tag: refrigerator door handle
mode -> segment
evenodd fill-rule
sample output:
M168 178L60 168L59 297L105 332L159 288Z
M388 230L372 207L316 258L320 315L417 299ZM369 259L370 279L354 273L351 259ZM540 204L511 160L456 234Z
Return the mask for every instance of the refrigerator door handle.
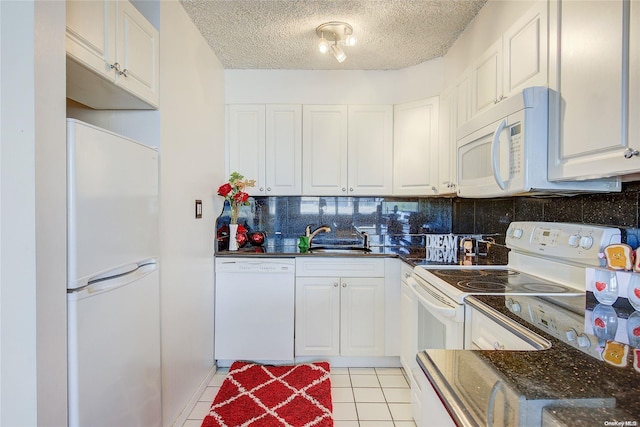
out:
M79 296L81 295L87 297L107 292L129 284L138 280L148 275L157 269L157 263L148 263L139 266L138 268L126 273L120 274L105 278L95 280L83 287L73 291Z

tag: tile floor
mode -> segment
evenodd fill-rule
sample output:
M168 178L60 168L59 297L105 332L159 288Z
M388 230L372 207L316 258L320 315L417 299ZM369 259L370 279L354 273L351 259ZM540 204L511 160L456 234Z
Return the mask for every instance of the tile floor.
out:
M411 417L410 402L410 389L401 368L331 368L332 397L333 405L334 427L416 427ZM202 421L208 412L212 401L227 373L226 369L217 372L193 409L183 427L200 427Z

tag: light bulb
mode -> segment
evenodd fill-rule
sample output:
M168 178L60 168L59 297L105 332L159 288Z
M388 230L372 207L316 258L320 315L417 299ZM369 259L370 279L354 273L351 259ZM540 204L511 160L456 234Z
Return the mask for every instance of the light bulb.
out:
M336 59L339 63L341 63L346 59L346 55L342 49L336 44L338 43L334 43L331 47L333 53Z
M327 40L323 37L320 38L318 45L319 51L324 54L325 53L329 50L329 44Z
M353 35L349 35L345 40L345 44L348 46L355 46L357 41L357 40Z

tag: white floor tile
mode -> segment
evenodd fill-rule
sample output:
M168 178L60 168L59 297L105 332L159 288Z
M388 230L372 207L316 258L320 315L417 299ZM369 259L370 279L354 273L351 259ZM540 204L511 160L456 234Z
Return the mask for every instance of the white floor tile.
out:
M352 375L358 375L367 374L369 375L376 374L375 368L349 368L349 373Z
M356 407L354 403L340 402L333 402L333 416L334 420L347 421L351 420L356 421L358 420L358 416L356 412Z
M353 387L380 387L380 383L379 383L377 375L361 374L363 375L351 375L351 383Z
M360 421L360 427L394 427L394 425L393 421L368 421L364 420L366 421Z
M206 387L199 399L199 401L203 401L207 402L212 403L220 387Z
M354 397L352 389L347 387L341 388L332 387L331 391L332 397L332 402L354 402Z
M334 427L359 427L359 423L360 422L356 421L335 420L334 421Z
M345 375L349 374L349 368L335 368L331 367L330 369L330 373L333 374L340 374Z
M356 403L358 414L359 420L368 420L375 421L392 420L391 415L388 408L386 403Z
M395 427L416 427L416 425L414 421L395 421Z
M187 420L183 423L182 427L201 427L202 421L203 420Z
M214 375L209 383L209 386L221 386L222 383L226 377L227 373L227 372L222 373L218 371Z
M379 375L403 375L403 373L402 368L375 368L376 373Z
M413 420L410 403L389 403L388 405L394 420L403 421L409 421Z
M409 385L406 380L403 376L389 375L382 375L378 377L378 378L382 387L385 388L409 388Z
M197 402L190 414L187 418L190 419L200 420L202 421L207 414L208 416L211 406L211 402Z
M353 387L353 394L355 398L355 402L370 402L368 403L380 402L385 403L385 398L381 388L357 388Z
M330 374L331 386L334 387L351 387L351 383L350 376L348 375L338 375Z
M383 392L385 396L387 402L392 403L411 403L411 393L410 388L383 388Z

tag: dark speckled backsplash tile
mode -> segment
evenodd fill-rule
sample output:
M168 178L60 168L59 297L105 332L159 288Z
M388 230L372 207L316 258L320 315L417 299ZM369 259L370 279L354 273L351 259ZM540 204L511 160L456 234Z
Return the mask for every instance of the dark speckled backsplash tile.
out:
M271 236L296 237L302 234L306 225L328 224L334 229L336 237L354 236L354 226L367 231L373 235L435 233L476 234L496 234L504 235L511 221L540 221L586 223L620 227L626 230L628 242L634 247L640 245L639 203L640 183L625 183L621 193L589 194L567 197L550 197L546 198L522 197L490 199L434 198L376 198L354 197L257 197L250 209L246 208L244 214L250 228L265 231Z

